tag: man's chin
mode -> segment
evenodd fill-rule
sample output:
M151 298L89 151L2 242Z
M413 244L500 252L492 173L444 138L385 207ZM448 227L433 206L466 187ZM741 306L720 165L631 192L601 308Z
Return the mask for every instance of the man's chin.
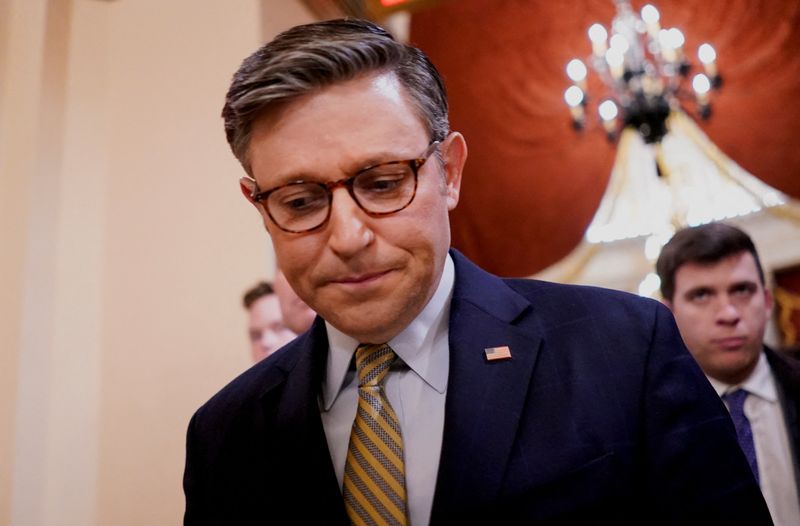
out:
M757 362L757 355L755 358L744 352L739 352L737 356L733 353L724 360L717 363L711 376L729 384L734 384L739 383L747 379L752 372Z

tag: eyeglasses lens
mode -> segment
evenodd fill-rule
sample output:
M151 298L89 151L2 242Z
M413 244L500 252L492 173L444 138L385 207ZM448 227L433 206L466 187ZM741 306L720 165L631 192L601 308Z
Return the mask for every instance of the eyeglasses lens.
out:
M345 181L346 185L359 206L368 213L381 215L397 211L408 205L413 198L415 191L415 174L410 162L392 162L369 169ZM267 209L276 224L285 230L297 232L311 230L323 224L327 219L331 200L330 191L326 185L319 183L298 183L281 187L270 194L266 202Z

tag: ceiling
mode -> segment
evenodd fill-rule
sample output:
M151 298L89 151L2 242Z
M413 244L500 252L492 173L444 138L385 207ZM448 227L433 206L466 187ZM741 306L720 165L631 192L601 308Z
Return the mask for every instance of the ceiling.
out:
M486 269L502 275L529 276L564 257L578 244L603 195L616 153L599 129L588 129L579 135L571 128L569 114L561 96L569 83L563 68L570 59L591 53L586 31L593 22L609 23L615 13L612 0L575 0L568 3L530 0L450 0L412 15L411 42L425 50L439 67L447 83L451 105L451 127L465 134L470 150L459 206L452 215L454 245ZM784 0L661 0L652 2L660 9L662 25L679 27L686 36L686 49L692 56L700 43L709 40L716 48L724 85L713 101L714 116L700 127L721 150L747 171L794 198L800 198L800 2ZM590 84L589 93L599 93L600 86ZM646 2L631 2L637 11Z

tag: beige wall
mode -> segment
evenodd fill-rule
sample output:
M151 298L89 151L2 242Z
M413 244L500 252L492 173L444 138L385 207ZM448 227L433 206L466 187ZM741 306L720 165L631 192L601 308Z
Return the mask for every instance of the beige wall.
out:
M193 410L249 364L240 294L248 285L273 270L269 244L256 215L240 197L236 182L241 170L225 144L219 113L229 78L244 56L263 40L290 25L311 20L298 0L115 0L0 0L0 247L0 467L0 525L105 525L178 524L183 508L181 481L185 427Z

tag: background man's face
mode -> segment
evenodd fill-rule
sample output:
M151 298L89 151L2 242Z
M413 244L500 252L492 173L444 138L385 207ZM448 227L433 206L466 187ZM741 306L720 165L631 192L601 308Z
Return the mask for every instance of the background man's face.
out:
M312 324L316 314L302 299L300 299L291 287L283 273L279 270L276 274L273 285L274 289L279 301L284 323L294 332L298 334L306 331Z
M448 210L456 206L466 148L460 135L453 134L440 147L444 159L449 165L444 170L433 155L420 170L416 195L410 206L395 214L372 218L357 206L344 187L334 191L330 218L325 226L312 232L296 234L281 231L265 216L265 224L271 236L280 267L297 294L315 311L341 331L363 342L379 343L387 341L400 332L425 306L437 286L450 241ZM424 152L430 141L425 127L410 103L404 90L393 74L372 74L327 87L292 102L277 112L261 118L254 127L249 151L253 174L260 189L266 190L291 181L332 181L351 176L362 168L381 162L416 158Z
M704 265L688 263L678 268L675 277L675 292L672 302L667 302L674 314L682 336L687 346L706 374L714 378L730 384L738 383L747 378L755 366L763 346L763 338L772 305L771 295L761 283L753 256L746 251L726 258L714 264Z
M253 361L257 362L268 356L293 339L296 335L285 326L277 297L274 293L260 298L253 303L248 311L248 328L251 345L251 354Z

